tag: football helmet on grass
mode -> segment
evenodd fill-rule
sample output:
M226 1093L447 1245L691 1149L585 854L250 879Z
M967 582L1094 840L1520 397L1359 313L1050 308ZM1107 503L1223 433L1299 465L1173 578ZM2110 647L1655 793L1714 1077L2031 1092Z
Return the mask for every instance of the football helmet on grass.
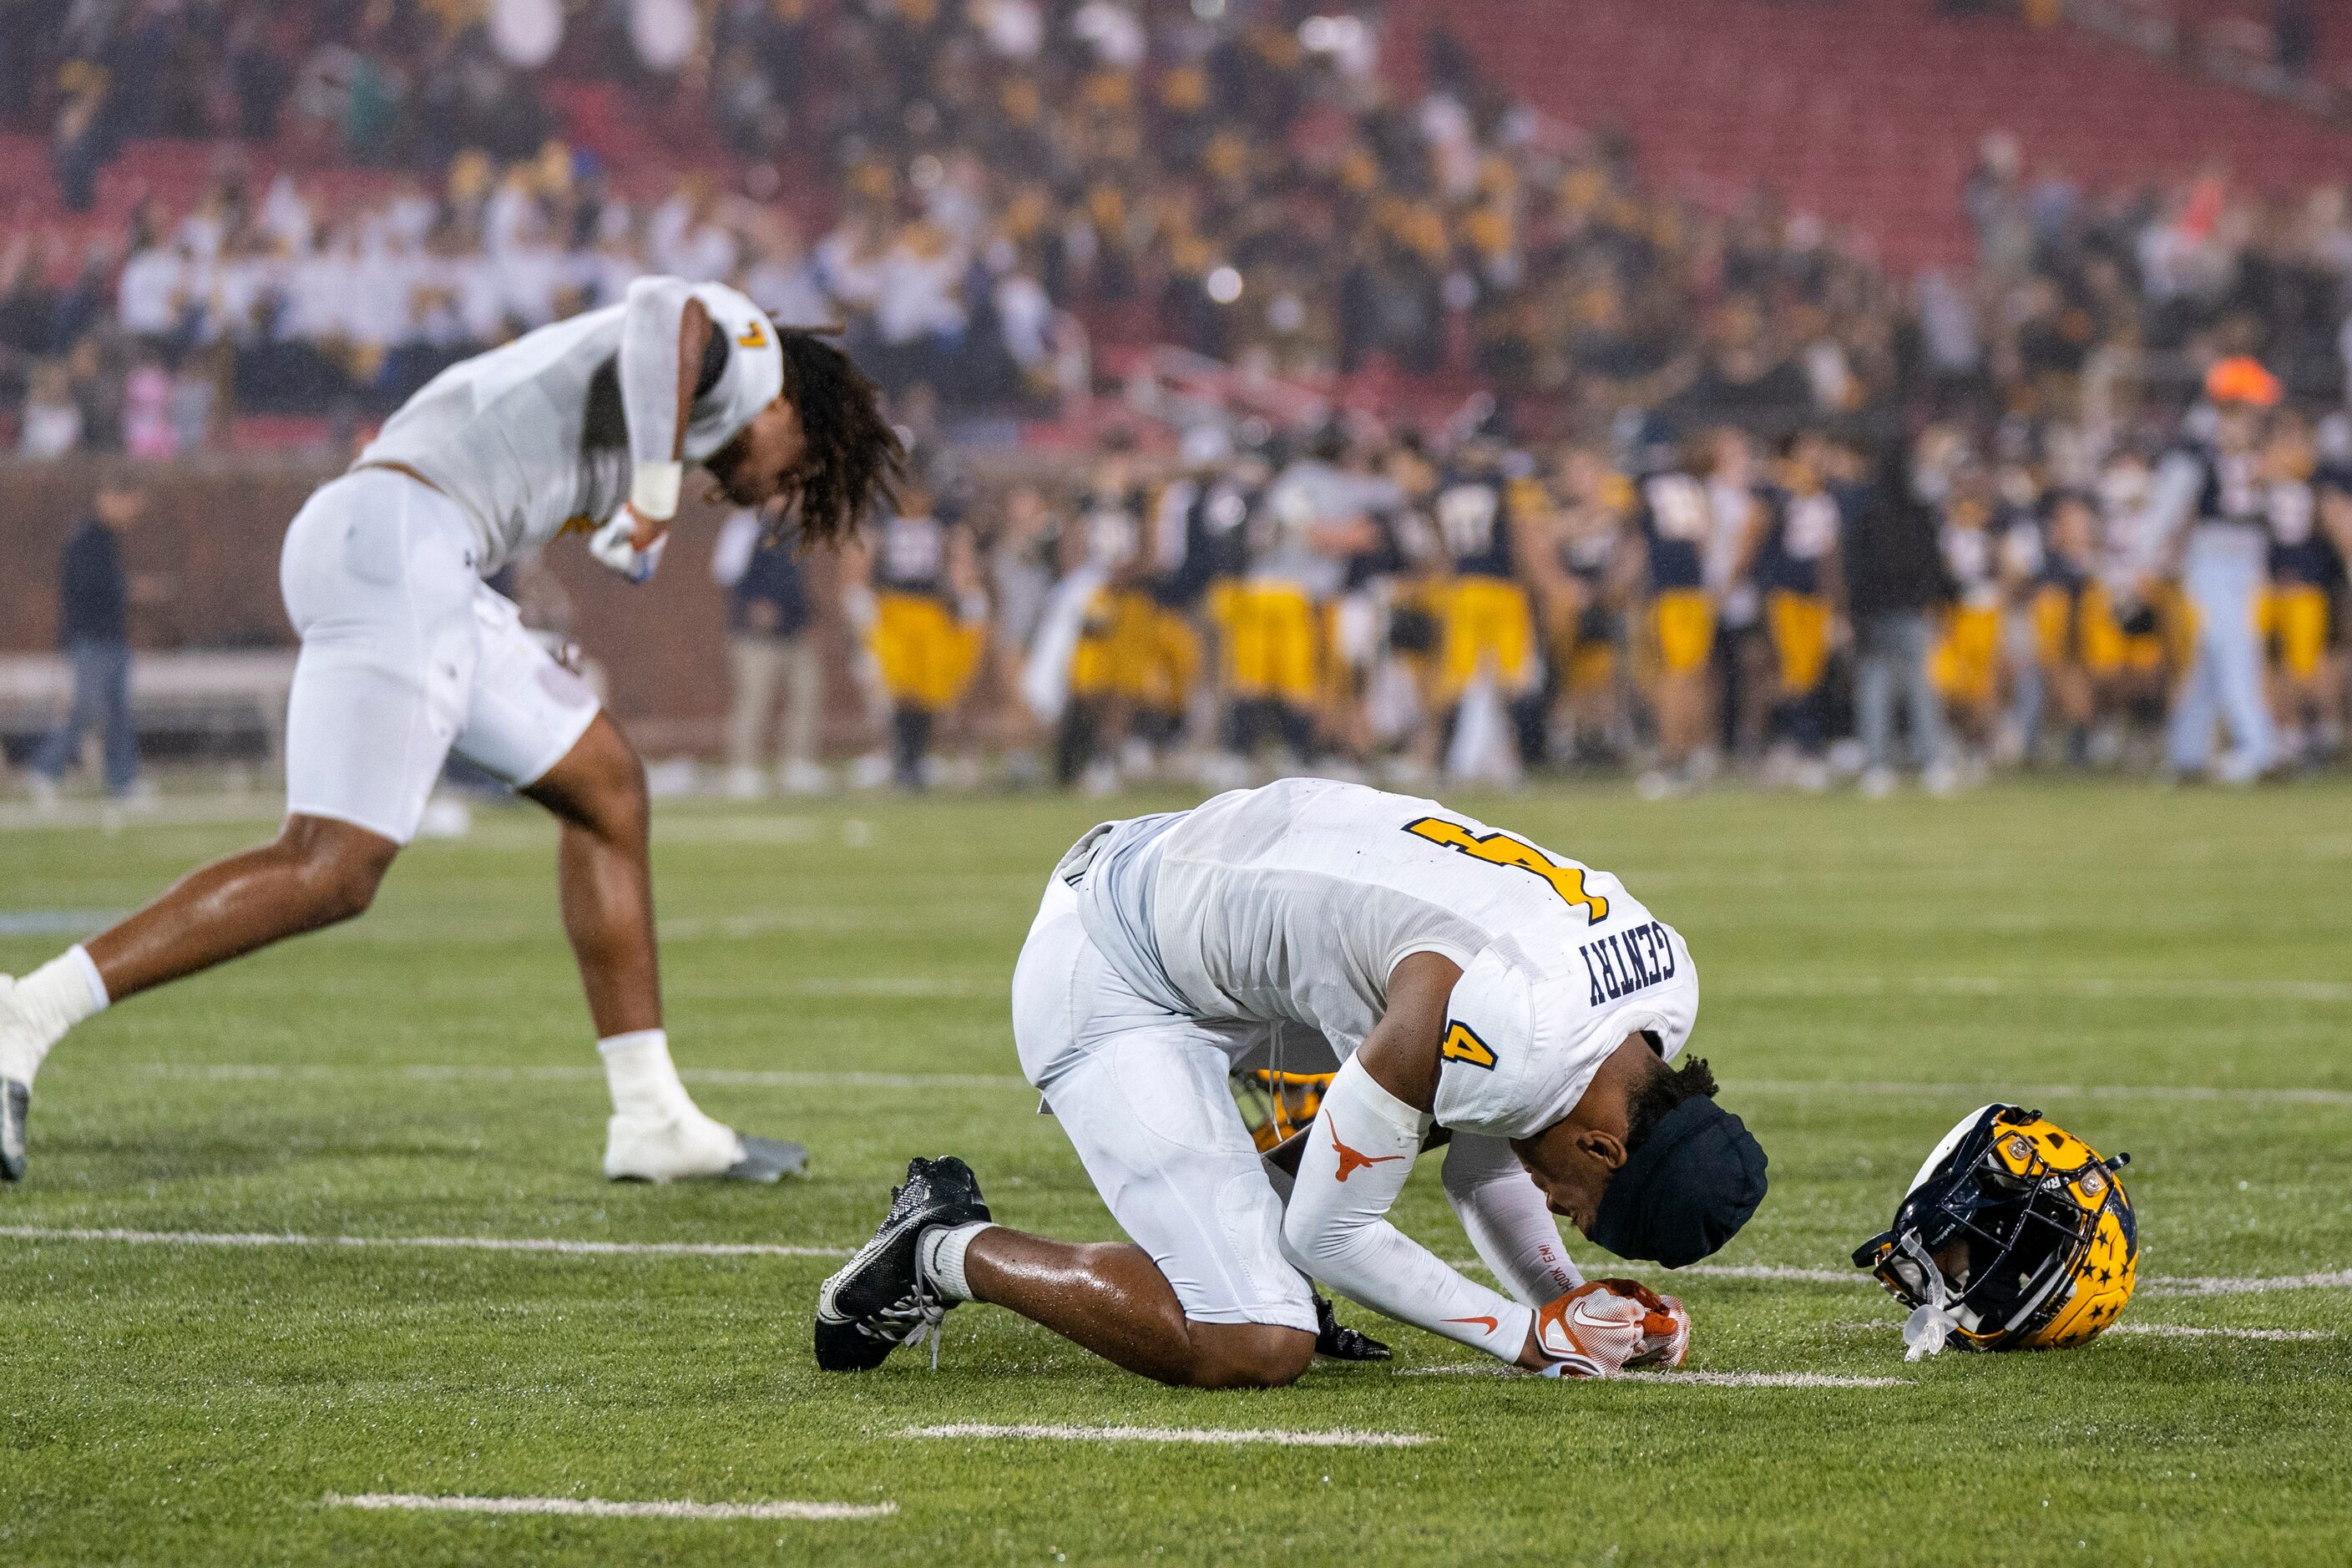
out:
M2033 1110L1994 1103L1965 1117L1931 1152L1896 1212L1892 1226L1856 1249L1853 1259L1914 1311L1904 1328L1907 1361L1936 1353L1948 1339L1967 1351L2064 1348L2084 1343L2115 1322L2134 1290L2137 1230L2131 1202L2116 1176L2129 1154L2106 1158Z

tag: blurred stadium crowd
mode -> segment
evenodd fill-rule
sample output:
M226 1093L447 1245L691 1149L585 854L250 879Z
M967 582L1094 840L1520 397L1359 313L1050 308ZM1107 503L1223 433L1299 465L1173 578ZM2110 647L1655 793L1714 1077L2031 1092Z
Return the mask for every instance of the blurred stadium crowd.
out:
M646 101L671 90L619 5L585 6L545 72L516 67L466 0L256 5L233 0L76 0L68 8L0 2L0 105L49 132L58 212L20 225L0 262L0 393L27 458L110 447L160 457L217 442L233 410L382 414L454 359L604 300L646 269L734 281L785 322L836 321L919 435L927 473L854 563L845 603L886 759L863 768L921 783L934 729L1094 786L1176 767L1214 778L1304 764L1396 777L1629 763L1659 793L1701 783L1727 758L1809 788L1843 771L1883 789L1905 755L1939 789L2000 762L2153 762L2170 710L2175 768L2202 767L2219 708L2238 775L2330 753L2343 731L2352 214L2340 187L2281 200L2210 172L2171 186L2085 191L1994 137L1963 191L1979 266L1904 281L1766 192L1710 205L1643 184L1638 127L1572 131L1499 89L1441 27L1400 90L1377 14L1271 0L729 0L693 61L714 155L675 184L642 189L551 136L542 82L586 71ZM804 708L824 672L802 568L739 519L719 562L738 599L735 787L761 787L761 710L784 690ZM78 251L70 221L126 137L167 133L317 143L373 179L260 178L234 153L180 208L146 201L117 240ZM1008 416L1045 420L1079 453L1009 486L959 455L958 437ZM2255 670L2192 680L2217 603L2243 600ZM2254 578L2216 591L2189 536L2219 520L2253 541ZM816 787L812 716L785 726L783 783ZM1147 388L1150 344L1196 356L1181 395ZM2181 500L2182 455L2212 482Z

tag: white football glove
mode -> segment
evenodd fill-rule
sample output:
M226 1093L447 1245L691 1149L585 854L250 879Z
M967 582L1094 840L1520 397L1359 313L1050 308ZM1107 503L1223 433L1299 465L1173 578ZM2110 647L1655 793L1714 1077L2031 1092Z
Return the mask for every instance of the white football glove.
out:
M653 578L669 536L666 531L648 549L639 551L634 542L638 520L625 506L616 515L590 535L589 552L598 561L633 584L644 584Z
M1690 1317L1679 1300L1661 1296L1636 1282L1624 1279L1591 1280L1540 1308L1537 1317L1538 1345L1550 1363L1540 1374L1554 1377L1608 1377L1629 1368L1678 1367L1687 1350Z

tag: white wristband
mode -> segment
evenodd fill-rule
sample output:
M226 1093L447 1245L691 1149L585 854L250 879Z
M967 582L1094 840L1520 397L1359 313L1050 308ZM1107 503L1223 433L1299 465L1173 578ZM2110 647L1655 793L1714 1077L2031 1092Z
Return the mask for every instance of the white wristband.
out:
M681 495L684 464L676 460L664 462L640 462L635 468L630 500L632 510L649 521L667 521L675 516Z

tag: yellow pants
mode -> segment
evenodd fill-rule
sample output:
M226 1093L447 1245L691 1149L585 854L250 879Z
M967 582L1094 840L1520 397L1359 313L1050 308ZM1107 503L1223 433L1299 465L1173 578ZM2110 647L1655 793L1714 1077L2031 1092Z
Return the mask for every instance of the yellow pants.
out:
M1703 590L1670 589L1657 592L1651 605L1651 620L1662 671L1671 675L1687 674L1705 668L1711 658L1715 635L1715 613L1712 600Z
M2094 675L2109 675L2126 668L2153 668L2162 665L2165 644L2160 634L2126 637L2116 619L2109 594L2104 586L2094 582L2073 593L2057 584L2045 585L2037 594L2032 606L2040 662L2048 668L2077 663Z
M1228 694L1239 698L1278 698L1301 707L1312 704L1318 691L1319 620L1315 605L1304 591L1284 583L1244 582L1222 585L1212 596L1212 614L1222 630L1223 679Z
M1963 606L1953 610L1946 619L1942 635L1930 660L1930 675L1937 690L1949 700L1978 705L1991 700L1997 693L2001 621L1999 608Z
M2309 584L2281 583L2264 595L2261 612L2263 630L2280 671L2293 679L2306 680L2316 675L2326 654L2329 616L2328 596L2324 589Z
M1197 637L1182 616L1161 607L1148 593L1098 593L1089 610L1074 660L1072 688L1081 697L1113 695L1146 707L1171 711L1181 710L1197 677L1202 655Z
M1505 695L1524 692L1533 684L1535 640L1531 605L1527 592L1517 584L1495 578L1473 576L1454 580L1439 590L1435 599L1441 624L1440 667L1442 698L1449 703L1458 699L1484 668L1489 670Z
M1608 687L1614 679L1616 665L1616 647L1606 640L1568 642L1562 649L1561 667L1565 673L1564 689L1570 693L1579 694Z
M887 693L895 705L940 710L952 706L966 691L978 666L985 637L982 626L960 622L944 603L925 595L884 593L877 596L877 619L871 634L871 644Z
M1784 695L1806 696L1821 686L1827 668L1831 612L1827 600L1815 595L1780 591L1769 595L1767 608L1769 635L1778 663Z

